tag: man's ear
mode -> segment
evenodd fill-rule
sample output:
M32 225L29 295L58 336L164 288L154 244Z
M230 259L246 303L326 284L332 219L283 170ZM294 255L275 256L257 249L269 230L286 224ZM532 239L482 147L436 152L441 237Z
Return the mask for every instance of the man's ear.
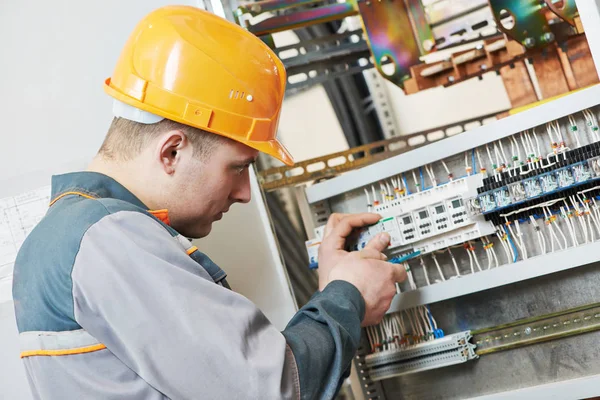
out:
M189 141L185 133L179 130L172 130L160 138L158 145L158 157L163 169L167 174L172 175L175 171L181 161L181 151L190 145Z

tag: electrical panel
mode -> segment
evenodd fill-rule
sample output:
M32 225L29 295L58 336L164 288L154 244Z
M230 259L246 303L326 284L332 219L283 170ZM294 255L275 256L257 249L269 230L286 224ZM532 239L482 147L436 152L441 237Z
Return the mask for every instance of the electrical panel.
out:
M381 167L387 173L377 176L377 165L358 170L354 179L342 180L349 189L330 196L326 203L333 213L375 212L383 216L378 223L355 231L347 240L346 251L360 251L378 232L390 233L391 242L386 252L390 261L404 264L409 278L398 285L398 296L381 325L365 328L365 349L359 359L362 377L374 383L402 376L403 382L413 382L411 376L422 376L432 369L442 376L470 376L477 367L480 357L549 340L582 332L574 328L567 330L559 324L544 325L528 319L515 318L517 324L475 325L477 320L507 321L503 315L515 313L494 305L494 297L475 297L480 290L503 293L500 287L526 279L533 286L546 268L555 272L586 265L583 259L600 249L600 159L599 109L583 108L557 119L545 120L514 132L494 132L495 137L473 136L463 141L448 139L448 150L454 146L463 148L441 159L428 159L427 153L417 151L396 157L401 168L393 172L392 162ZM321 224L306 243L312 268L318 268L318 248L324 231ZM581 314L581 308L563 311L565 324L588 323L596 329L594 314ZM477 305L464 303L472 297L488 304L485 314L476 314ZM508 356L497 360L506 368L511 367ZM580 279L563 277L559 281L574 280L569 285L582 284ZM539 316L538 320L556 320L556 314ZM558 252L571 252L572 257L556 256ZM463 321L464 307L472 319ZM335 179L318 185L336 185ZM442 299L426 304L427 298ZM577 257L578 251L585 252L586 257ZM509 290L524 290L522 285ZM532 268L530 261L539 260ZM522 303L514 303L517 311ZM550 277L543 282L555 282Z

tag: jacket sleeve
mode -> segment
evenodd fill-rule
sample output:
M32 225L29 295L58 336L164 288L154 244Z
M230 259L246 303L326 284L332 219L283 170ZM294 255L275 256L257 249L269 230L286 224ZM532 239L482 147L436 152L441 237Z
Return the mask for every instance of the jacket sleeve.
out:
M72 272L74 314L77 322L125 364L149 384L169 398L184 399L209 398L296 399L329 399L334 397L356 351L360 336L360 325L364 312L364 301L355 287L343 281L333 282L320 293L316 294L292 319L282 333L277 330L252 302L241 295L214 283L203 269L187 255L182 246L158 222L138 212L121 211L107 216L90 227L82 239Z

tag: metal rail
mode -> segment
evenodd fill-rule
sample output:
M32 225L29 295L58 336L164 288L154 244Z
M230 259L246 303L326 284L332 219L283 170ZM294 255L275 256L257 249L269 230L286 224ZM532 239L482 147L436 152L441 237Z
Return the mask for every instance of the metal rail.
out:
M291 167L285 166L271 168L258 172L259 182L264 190L269 191L281 188L333 177L341 173L363 167L394 156L426 145L431 143L468 130L467 126L476 123L483 125L485 121L494 118L499 114L508 110L504 110L496 113L485 115L416 133L405 135L352 148L348 150L334 153L300 162ZM459 129L459 132L452 132Z
M512 323L474 331L472 341L477 347L476 352L478 356L521 347L589 332L600 330L600 303L592 304L547 315L526 319Z

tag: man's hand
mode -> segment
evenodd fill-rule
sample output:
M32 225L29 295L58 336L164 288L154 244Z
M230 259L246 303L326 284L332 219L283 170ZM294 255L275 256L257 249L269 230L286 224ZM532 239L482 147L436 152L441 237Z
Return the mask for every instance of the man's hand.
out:
M374 224L381 219L381 215L372 213L350 214L345 214L334 213L330 217L325 228L322 242L319 248L318 260L319 266L318 270L319 276L319 289L321 292L329 282L328 276L331 270L339 261L343 257L349 254L345 249L346 240L353 230L359 228Z
M325 230L324 239L320 247L319 262L319 282L321 291L330 282L336 280L344 280L354 285L360 292L365 302L366 310L361 326L373 325L380 322L388 309L396 292L395 283L404 281L406 277L406 272L403 266L384 261L388 258L382 253L389 245L390 237L386 232L375 236L361 251L349 252L343 250L346 238L353 229L377 222L381 217L375 214L340 215L335 213L330 219ZM322 264L322 255L326 263Z

